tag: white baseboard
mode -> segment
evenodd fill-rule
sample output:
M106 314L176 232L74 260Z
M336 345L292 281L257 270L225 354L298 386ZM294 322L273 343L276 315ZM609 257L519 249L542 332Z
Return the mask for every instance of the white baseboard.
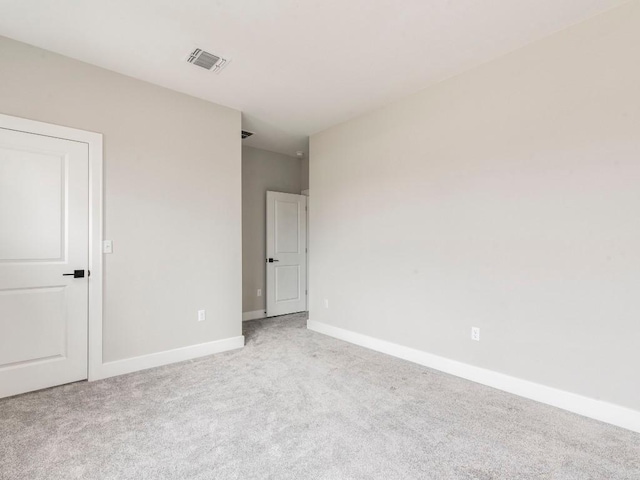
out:
M435 355L422 351L382 340L319 322L308 320L307 325L308 329L357 345L431 368L478 383L556 407L640 433L640 411L635 410L550 387Z
M243 312L242 317L242 321L246 321L265 318L266 316L266 311L264 310L256 310L258 311Z
M239 336L195 345L126 359L103 363L96 377L90 380L96 380L134 372L178 362L223 352L244 347L244 336Z

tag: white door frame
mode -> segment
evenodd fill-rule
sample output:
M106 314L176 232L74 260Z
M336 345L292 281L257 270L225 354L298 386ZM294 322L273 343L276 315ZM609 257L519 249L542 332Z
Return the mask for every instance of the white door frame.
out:
M309 257L309 204L310 200L309 189L301 191L301 194L307 197L306 214L306 243L305 247L306 257L306 287L307 291L306 298L306 311L309 312L309 297L310 299L309 290L309 280L310 276Z
M86 143L89 151L89 266L90 276L88 282L88 376L88 381L103 379L102 344L103 320L103 266L102 249L103 227L103 138L102 134L75 129L27 119L0 114L0 128Z

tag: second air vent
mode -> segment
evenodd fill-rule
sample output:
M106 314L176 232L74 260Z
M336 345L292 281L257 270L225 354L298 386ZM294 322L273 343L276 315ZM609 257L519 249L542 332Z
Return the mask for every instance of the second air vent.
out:
M227 62L227 60L221 57L205 51L201 49L197 48L190 55L187 60L188 62L205 69L211 71L218 72L224 67Z

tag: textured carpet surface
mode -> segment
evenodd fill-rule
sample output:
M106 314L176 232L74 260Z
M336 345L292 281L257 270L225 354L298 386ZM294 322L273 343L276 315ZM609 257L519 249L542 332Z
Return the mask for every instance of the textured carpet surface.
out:
M640 479L640 435L527 400L358 347L306 330L304 314L244 323L246 344L244 349L92 383L83 382L0 400L0 478L4 480L73 479L255 479L572 479L577 480Z

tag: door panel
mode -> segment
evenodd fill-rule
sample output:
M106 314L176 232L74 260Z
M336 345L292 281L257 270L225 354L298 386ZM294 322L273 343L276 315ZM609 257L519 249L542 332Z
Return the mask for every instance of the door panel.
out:
M66 356L65 327L65 286L55 287L6 290L0 292L0 330L3 334L0 344L0 365L7 366L27 362Z
M88 277L63 276L76 270L88 270L88 144L0 128L0 397L7 396L87 378Z
M281 200L275 199L274 207L275 211L275 229L276 233L274 254L292 253L296 254L300 253L299 229L300 209L300 204L296 199L290 200Z
M12 149L0 147L0 178L10 181L3 181L0 193L0 204L11 208L0 208L0 225L12 227L0 229L0 261L23 260L61 260L63 255L65 219L62 215L66 190L65 159L62 155Z
M291 301L299 301L301 296L300 287L300 277L299 273L300 269L300 265L293 265L287 266L275 265L275 273L276 279L275 283L276 293L276 302Z
M273 316L304 311L306 307L306 196L274 192L267 192L267 316Z

